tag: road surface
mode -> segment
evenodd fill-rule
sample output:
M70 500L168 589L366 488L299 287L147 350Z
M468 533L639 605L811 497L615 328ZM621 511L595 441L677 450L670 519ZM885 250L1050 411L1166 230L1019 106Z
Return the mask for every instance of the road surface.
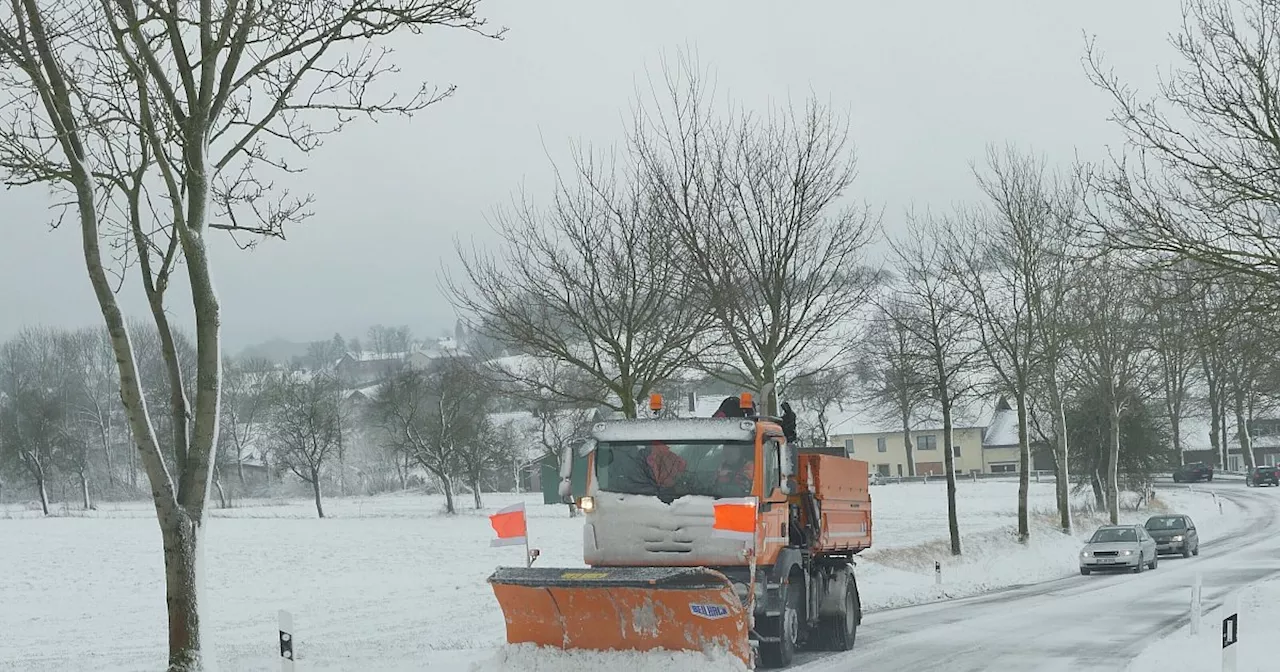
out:
M982 596L865 614L855 650L844 654L805 654L794 669L806 672L846 672L851 670L976 672L991 670L1046 671L1121 670L1151 642L1186 624L1191 590L1196 572L1202 573L1205 612L1217 606L1231 589L1280 574L1280 490L1246 488L1240 481L1196 485L1239 503L1250 522L1238 535L1203 543L1199 557L1162 556L1158 569L1138 574L1076 576Z

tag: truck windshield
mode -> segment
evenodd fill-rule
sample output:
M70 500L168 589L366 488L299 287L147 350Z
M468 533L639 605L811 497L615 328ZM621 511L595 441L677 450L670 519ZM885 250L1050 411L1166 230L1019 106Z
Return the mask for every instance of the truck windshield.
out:
M646 442L600 442L595 449L596 476L600 489L609 492L655 496L668 503L687 494L716 497L742 497L752 495L752 481L754 473L754 442L687 441L675 442L650 441Z

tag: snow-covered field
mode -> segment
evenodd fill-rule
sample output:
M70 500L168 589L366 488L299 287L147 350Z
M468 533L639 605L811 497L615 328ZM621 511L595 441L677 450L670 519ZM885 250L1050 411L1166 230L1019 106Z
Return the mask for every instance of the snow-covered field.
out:
M432 670L564 669L564 656L538 656L501 646L505 636L501 614L485 580L495 566L521 563L522 548L490 548L491 530L484 515L516 500L518 495L486 495L484 510L446 517L439 498L413 495L327 500L328 519L316 520L308 501L242 502L236 509L214 510L208 528L206 598L208 639L222 670L245 671L276 669L276 611L284 608L294 613L299 670ZM22 507L0 508L0 670L94 670L115 672L162 669L165 655L165 616L159 535L148 504L103 505L98 511L41 520ZM1017 487L1014 481L960 482L958 509L966 554L956 563L948 554L945 491L941 482L873 487L875 547L859 559L859 584L868 610L948 598L1075 573L1079 541L1052 532L1053 484L1032 484L1033 544L1021 548L1013 538ZM565 506L541 506L539 496L528 496L530 534L545 566L581 566L581 518L569 519ZM1161 490L1157 506L1193 515L1206 542L1226 534L1237 517L1234 505L1225 501L1222 515L1210 495L1192 490ZM650 660L654 669L692 666L719 669L710 658ZM1076 522L1082 536L1090 533L1098 521L1083 516ZM943 587L934 586L933 561L943 561ZM1152 511L1124 511L1125 520L1142 521ZM600 660L592 657L578 661L597 670ZM612 662L638 670L650 668L619 660Z
M1276 651L1280 630L1280 578L1265 582L1245 587L1239 591L1238 630L1241 636L1236 646L1237 672L1272 672L1280 668L1280 652ZM1188 624L1171 635L1153 643L1128 667L1127 672L1165 672L1171 670L1182 672L1217 672L1222 669L1221 622L1225 615L1220 606L1210 610L1206 607L1202 615L1200 633L1191 637Z

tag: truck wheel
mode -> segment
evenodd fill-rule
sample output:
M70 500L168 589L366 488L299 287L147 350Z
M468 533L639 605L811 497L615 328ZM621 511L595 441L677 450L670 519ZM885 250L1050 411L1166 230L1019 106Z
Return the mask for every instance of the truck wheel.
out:
M841 613L823 620L819 625L819 640L824 650L831 651L848 651L854 649L859 618L858 611L858 596L852 580L847 583Z
M801 600L803 596L803 591L792 591L789 580L780 587L780 602L784 605L782 614L774 618L768 633L779 638L778 642L760 642L760 656L764 666L770 668L784 668L792 665L798 641Z

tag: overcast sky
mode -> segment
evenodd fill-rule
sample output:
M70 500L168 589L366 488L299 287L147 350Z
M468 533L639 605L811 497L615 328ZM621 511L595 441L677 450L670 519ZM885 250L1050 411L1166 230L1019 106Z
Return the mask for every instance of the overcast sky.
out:
M1165 35L1179 25L1178 3L1173 0L1087 0L1049 3L1020 0L944 0L767 2L763 0L649 0L485 0L480 6L493 25L510 28L500 43L458 31L432 31L405 41L398 58L406 77L458 85L456 95L410 121L355 124L312 156L300 186L317 194L316 216L281 240L242 252L226 241L215 246L215 281L224 306L224 330L228 351L274 337L309 341L333 335L362 336L370 324L409 325L421 335L450 328L455 317L437 282L442 270L454 264L453 238L484 234L491 211L523 186L535 198L547 192L551 156L561 161L570 140L611 143L620 139L624 118L645 70L656 72L663 54L688 45L696 48L703 64L715 68L720 90L752 106L815 92L850 114L859 157L858 196L884 207L890 228L910 204L940 208L975 196L967 162L982 156L986 143L1012 141L1066 163L1077 150L1090 157L1121 140L1107 120L1108 100L1087 82L1081 63L1087 33L1095 36L1123 78L1149 93L1172 58ZM73 228L50 232L47 194L39 186L0 193L0 340L33 323L71 327L100 324ZM129 312L143 314L135 276L124 291ZM188 320L188 296L180 286L171 300L176 315Z

